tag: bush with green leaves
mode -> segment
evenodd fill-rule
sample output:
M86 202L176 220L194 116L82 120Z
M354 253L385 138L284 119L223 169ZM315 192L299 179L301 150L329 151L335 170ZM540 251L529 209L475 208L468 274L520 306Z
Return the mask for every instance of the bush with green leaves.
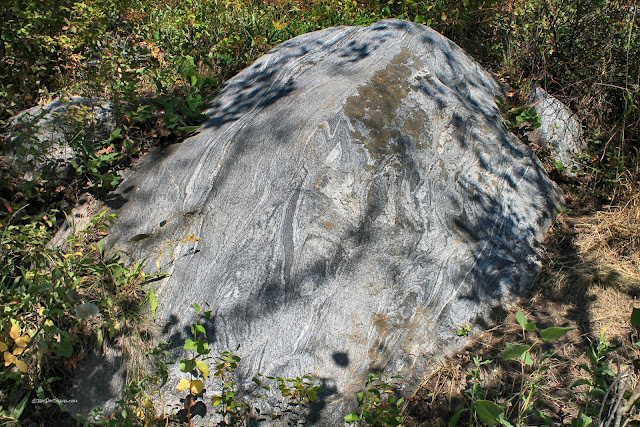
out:
M508 427L514 425L529 425L534 418L539 423L550 425L552 421L539 410L535 408L535 402L539 392L539 386L545 378L545 372L550 368L553 352L543 349L545 343L559 339L574 328L552 327L539 330L535 323L529 321L522 311L518 311L516 315L517 320L522 329L523 343L508 343L502 353L501 357L503 361L516 360L520 361L520 385L518 390L510 396L501 399L499 393L482 386L481 367L492 362L491 360L483 360L477 356L473 358L475 367L467 377L469 387L464 393L467 405L456 412L448 422L451 427L458 425L463 415L468 413L468 425L502 425Z
M0 369L0 385L5 392L2 413L5 418L19 419L29 397L35 393L39 398L56 397L55 381L62 379L56 374L65 370L65 361L73 361L80 348L92 345L101 349L104 340L115 338L127 324L138 322L147 296L144 285L155 278L144 273L142 262L127 264L117 255L107 255L103 249L103 240L97 240L115 218L104 211L93 217L88 227L76 234L72 233L61 248L53 247L50 241L56 212L37 216L21 215L17 210L10 218L1 221L0 276L0 299L3 312L0 318L0 350L3 354L4 364ZM16 406L10 405L17 399L20 403Z
M403 417L401 413L401 408L406 399L396 396L394 390L397 384L389 383L383 380L380 374L376 373L370 373L365 383L365 389L357 393L357 399L359 411L349 414L345 416L345 422L387 427L393 427L401 425L403 421ZM403 378L397 375L390 378L396 380Z
M630 322L635 330L635 336L630 349L626 349L622 346L612 346L604 334L600 335L596 343L592 344L587 351L590 364L582 364L578 367L590 377L577 380L571 386L584 400L583 407L570 424L574 427L610 426L618 427L628 425L633 421L637 421L640 407L640 381L635 380L634 386L631 377L637 373L640 363L638 355L640 344L638 337L640 333L640 309L633 307ZM613 356L621 356L616 353L622 353L622 360Z

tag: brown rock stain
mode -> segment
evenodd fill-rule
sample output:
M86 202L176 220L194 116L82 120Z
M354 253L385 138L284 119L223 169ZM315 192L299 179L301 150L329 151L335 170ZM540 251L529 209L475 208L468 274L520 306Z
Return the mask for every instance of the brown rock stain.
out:
M348 97L344 105L344 111L356 130L350 132L356 144L363 144L371 157L377 161L387 161L403 151L408 138L412 140L418 148L424 148L426 144L425 137L425 125L427 119L421 111L406 110L406 99L410 91L416 86L409 81L414 70L420 70L424 67L424 63L407 49L403 48L384 69L376 71L370 81L366 84L358 87L358 95Z
M378 334L368 351L369 365L370 369L374 370L383 369L389 361L389 357L385 350L388 344L398 346L406 353L409 354L413 351L412 343L422 330L423 320L428 312L426 308L421 307L417 307L412 317L407 319L398 314L391 315L379 313L373 313L372 323ZM404 337L398 342L388 343L390 333L399 329L403 329L402 336Z

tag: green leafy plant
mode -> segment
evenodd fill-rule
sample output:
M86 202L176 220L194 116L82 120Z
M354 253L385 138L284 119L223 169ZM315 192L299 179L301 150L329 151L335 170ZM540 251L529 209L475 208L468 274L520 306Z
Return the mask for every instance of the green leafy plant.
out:
M394 393L394 385L383 381L379 373L370 373L367 378L364 390L357 393L357 400L360 413L352 413L345 416L345 421L349 423L360 422L364 422L368 425L372 425L388 427L399 426L403 421L403 417L401 413L401 408L404 402L404 398L397 398ZM403 378L400 376L392 376L391 380Z
M191 417L191 409L196 403L204 389L204 382L209 376L209 367L207 362L211 351L208 346L206 330L199 320L202 315L211 320L212 316L211 311L203 310L201 306L197 304L193 304L190 306L196 310L196 318L194 322L191 326L191 332L194 339L186 339L183 346L185 350L192 352L192 357L187 359L180 359L180 370L189 375L180 379L176 389L179 391L187 391L188 395L185 399L185 405L187 421L190 423Z
M503 361L516 360L520 361L520 387L514 394L500 401L495 399L499 394L490 389L486 389L482 386L481 367L493 361L483 360L475 355L473 360L475 366L467 378L470 387L463 393L467 401L467 406L458 410L449 421L449 427L456 426L464 412L469 414L468 424L480 423L486 425L495 425L510 426L514 425L508 420L513 416L516 420L517 425L524 425L528 423L531 417L535 417L545 425L549 425L551 421L548 417L534 407L535 400L539 393L539 386L544 378L544 374L549 368L553 353L541 349L544 343L556 340L567 334L574 328L552 327L539 330L535 323L529 321L522 311L518 311L515 318L522 329L523 343L507 343L505 348L502 352L501 357ZM495 398L488 399L493 394Z
M234 374L242 358L230 351L224 351L215 357L215 369L214 378L217 378L221 383L221 389L220 393L214 395L211 400L213 406L218 414L222 416L224 425L240 425L248 416L249 406L239 394L234 381Z
M484 360L479 356L473 356L474 367L466 378L468 387L463 394L469 406L462 408L455 412L448 422L449 427L453 427L457 425L462 415L468 412L469 416L468 421L469 425L484 423L490 425L508 425L505 416L505 410L507 406L505 403L498 404L493 401L486 399L492 390L486 390L483 386L482 367L493 362L492 360Z
M456 335L459 337L468 337L468 336L471 331L471 326L468 324L467 324L456 330Z
M540 118L534 106L524 106L510 107L506 100L501 96L496 96L495 99L497 105L506 117L502 120L506 126L517 134L521 136L538 128L541 126Z
M640 309L633 308L630 321L636 332L632 345L635 356L631 362L627 362L624 368L618 367L617 374L610 366L613 354L622 350L622 346L611 346L604 333L600 335L597 342L588 349L589 364L580 364L580 369L588 374L589 378L579 379L570 387L575 388L582 388L577 393L584 398L584 404L580 412L572 419L571 426L582 427L602 425L619 427L637 419L637 411L635 416L631 416L630 412L637 409L637 405L640 398L640 382L631 388L629 384L629 379L632 373L637 371L640 361L638 354L640 347L637 337L640 332Z
M85 177L107 191L114 188L119 184L121 178L113 170L118 161L122 159L122 155L116 147L111 143L121 137L121 129L115 129L106 140L102 141L98 149L91 144L73 141L71 145L78 154L78 159L70 161L78 176Z
M139 315L139 309L145 298L144 285L155 276L144 274L142 263L126 264L117 254L107 255L103 249L103 241L91 242L91 237L105 232L114 217L103 211L92 218L86 229L70 234L62 247L56 249L50 242L55 212L34 217L24 214L15 225L11 220L2 221L0 287L4 290L0 295L4 314L0 323L0 350L3 354L4 364L0 369L0 382L15 396L28 396L35 393L41 398L55 396L55 382L61 378L54 374L63 371L66 364L75 365L78 347L93 344L100 349L105 337L113 338L122 331L122 326ZM5 410L19 417L20 404L16 409L7 406Z
M596 402L605 395L608 387L605 378L610 378L615 377L615 373L609 368L608 355L618 349L610 344L603 333L599 336L598 341L595 345L588 346L587 354L589 358L590 364L580 364L579 368L589 374L590 379L579 379L572 384L571 389L576 388L586 385L586 390L576 392L584 398L584 406L578 414L572 421L572 426L578 426L585 427L593 424L593 416L597 416L601 405L591 405Z
M315 385L313 376L307 374L300 377L290 378L286 379L278 376L266 376L259 373L252 380L259 388L268 391L272 389L272 387L263 383L262 378L277 382L275 387L280 393L281 397L286 399L285 404L289 407L296 407L300 406L305 407L318 399L318 393L322 391L322 387ZM261 398L265 396L257 395L255 397Z

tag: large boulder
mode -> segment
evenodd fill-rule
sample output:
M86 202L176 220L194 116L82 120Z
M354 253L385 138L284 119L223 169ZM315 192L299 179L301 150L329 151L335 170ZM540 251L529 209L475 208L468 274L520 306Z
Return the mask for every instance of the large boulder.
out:
M214 320L206 325L214 352L239 348L241 384L247 384L256 372L287 377L311 373L324 384L325 394L310 423L335 427L355 404L355 396L370 371L405 375L409 384L418 377L428 355L454 352L464 343L456 337L456 328L486 317L492 307L510 301L532 283L539 267L538 247L554 217L561 196L531 151L505 128L494 98L503 88L457 45L427 27L397 20L384 20L368 27L339 27L306 34L281 44L229 81L213 102L200 132L182 143L149 154L139 162L106 204L120 216L106 242L136 259L150 258L151 270L158 264L169 274L157 288L157 315L164 339L171 339L177 353L195 315L189 304L209 302ZM180 374L175 364L165 391L166 400L184 397L174 391ZM207 381L208 396L216 388Z

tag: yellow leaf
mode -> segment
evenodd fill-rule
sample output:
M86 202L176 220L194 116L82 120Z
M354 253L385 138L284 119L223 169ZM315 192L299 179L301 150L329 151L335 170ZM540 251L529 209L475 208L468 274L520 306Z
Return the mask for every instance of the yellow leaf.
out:
M0 342L0 351L4 352L4 351L8 350L8 346L4 342Z
M205 380L208 378L209 374L209 369L207 363L204 361L197 361L196 363L196 367L200 372Z
M153 403L149 397L147 397L143 403L143 408L150 410L154 408L154 407Z
M215 407L216 407L221 404L222 401L222 397L218 395L214 396L213 396L211 400L212 402L212 406Z
M28 342L30 342L31 338L29 336L25 335L24 336L20 336L15 339L15 345L17 345L19 347L23 347L23 348L27 346Z
M14 362L16 366L21 372L26 373L28 369L26 364L24 361L20 360L15 360L15 362Z
M187 379L181 378L176 388L178 391L182 391L186 390L190 388L190 381Z
M12 354L17 355L15 356L22 354L25 349L25 348L20 347L16 347L12 352Z
M17 324L13 324L10 331L10 337L15 340L17 338L20 336L20 329L18 325Z
M204 385L202 381L200 380L192 380L190 390L193 395L198 395L204 389Z
M6 351L4 353L4 358L5 366L8 366L15 362L18 359L14 355Z
M288 24L289 23L283 22L278 22L272 21L273 25L274 25L275 29L281 29L285 28Z

